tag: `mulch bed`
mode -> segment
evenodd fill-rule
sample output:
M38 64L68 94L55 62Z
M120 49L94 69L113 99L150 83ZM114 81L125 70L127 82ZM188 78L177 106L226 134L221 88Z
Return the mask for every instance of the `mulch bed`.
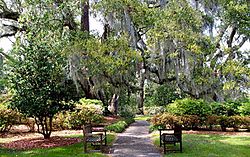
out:
M52 135L50 139L43 139L43 138L40 134L27 132L27 130L26 126L20 125L19 126L15 126L11 131L11 133L1 134L0 133L0 138L3 138L2 143L0 143L0 148L12 149L19 150L28 150L38 148L47 148L65 146L71 145L77 143L82 142L82 138L78 138L64 137L63 136L78 134L82 134L82 130L67 130L52 132ZM120 117L116 116L112 116L110 117L105 117L105 123L109 124L118 121Z
M11 149L21 150L25 150L37 148L48 148L52 147L65 146L81 142L83 140L80 138L72 138L64 137L54 136L49 139L38 138L26 139L19 140L7 143L4 143L0 144L0 147Z

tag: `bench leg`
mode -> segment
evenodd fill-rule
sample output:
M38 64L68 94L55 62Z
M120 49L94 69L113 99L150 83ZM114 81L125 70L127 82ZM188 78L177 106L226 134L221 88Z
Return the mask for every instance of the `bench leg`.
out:
M166 154L166 144L167 143L163 142L164 148L164 154Z
M106 130L104 136L105 134L105 147L107 144L107 135Z
M105 147L107 144L107 137L105 137Z
M84 153L87 153L87 142L84 142Z
M103 151L103 140L101 140L100 143L100 149L102 153Z

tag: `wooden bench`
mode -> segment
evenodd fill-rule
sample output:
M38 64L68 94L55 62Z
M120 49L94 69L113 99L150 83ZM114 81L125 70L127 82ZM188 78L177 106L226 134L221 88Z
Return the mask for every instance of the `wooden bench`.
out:
M167 151L178 151L182 152L182 129L180 125L176 125L174 128L170 129L159 129L160 135L160 147L164 146L163 147L164 149L164 153L165 155ZM173 144L175 147L176 143L179 143L180 147L179 149L167 149L167 145Z
M83 134L84 152L87 153L87 144L90 143L92 144L90 145L98 146L96 145L100 146L101 151L104 148L102 147L107 145L107 135L106 130L104 125L92 125L88 124L90 125L84 125L83 128Z

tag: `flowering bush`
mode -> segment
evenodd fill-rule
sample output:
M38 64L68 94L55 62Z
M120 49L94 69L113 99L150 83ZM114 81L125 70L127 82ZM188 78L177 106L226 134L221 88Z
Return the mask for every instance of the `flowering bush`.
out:
M103 111L102 105L101 101L97 100L84 99L80 99L79 102L77 102L75 103L75 107L73 111L69 111L63 112L60 113L55 116L53 125L54 129L60 130L63 129L80 129L85 124L95 123L99 123L103 121L102 111Z
M226 128L231 127L235 130L233 131L238 131L239 128L245 128L249 129L250 127L250 117L236 116L217 116L215 115L211 116L207 116L206 120L203 122L199 116L195 115L188 115L178 116L172 115L168 113L162 113L164 114L159 114L155 116L151 119L151 122L153 126L150 128L156 129L170 127L172 127L177 124L181 124L185 129L190 129L190 128L194 130L197 129L202 128L204 125L211 130L212 130L213 126L218 125L220 126L222 131L226 131Z
M5 106L0 104L0 132L8 132L10 130L13 125L17 124L20 118L20 113L17 112L17 111L9 109Z
M175 116L168 113L162 113L164 114L159 114L155 116L151 119L151 123L155 126L159 128L173 127L176 124L182 124L181 117L179 116Z

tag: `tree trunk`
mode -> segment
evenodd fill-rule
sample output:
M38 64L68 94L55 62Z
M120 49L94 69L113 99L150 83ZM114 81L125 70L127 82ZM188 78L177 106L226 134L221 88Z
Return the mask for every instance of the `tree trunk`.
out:
M53 116L51 117L45 117L35 118L35 123L37 124L38 128L38 133L42 134L44 137L44 139L49 139L51 135L52 129L52 124Z
M144 105L144 93L145 77L145 73L144 62L140 63L142 64L140 72L140 78L141 78L140 82L140 86L141 90L139 92L139 97L138 110L138 114L140 114L144 115L143 109Z
M89 0L82 0L81 11L82 11L81 20L81 30L84 31L89 32Z

